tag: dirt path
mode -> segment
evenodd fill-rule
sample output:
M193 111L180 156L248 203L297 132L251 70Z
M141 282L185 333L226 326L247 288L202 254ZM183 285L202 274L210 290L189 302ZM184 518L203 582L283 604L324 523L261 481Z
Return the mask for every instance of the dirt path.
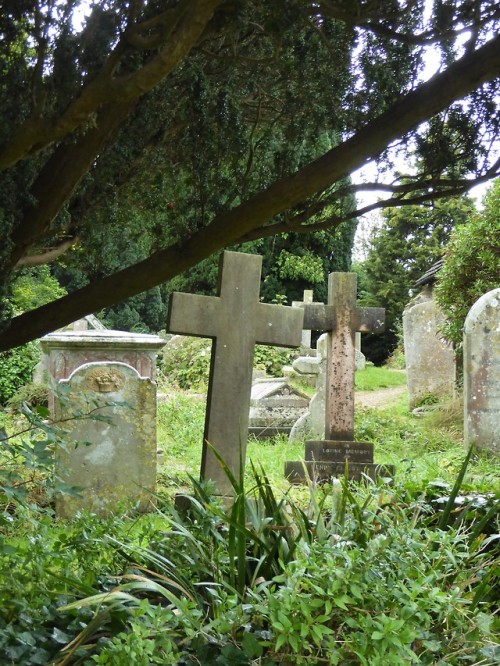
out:
M383 409L398 401L398 399L407 391L406 386L391 387L393 388L380 389L372 391L359 391L355 393L355 405L358 406Z

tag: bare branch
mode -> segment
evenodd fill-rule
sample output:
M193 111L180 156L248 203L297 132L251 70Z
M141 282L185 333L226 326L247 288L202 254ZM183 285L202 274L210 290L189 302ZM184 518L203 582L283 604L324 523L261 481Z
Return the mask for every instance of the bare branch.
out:
M33 255L27 255L21 258L17 263L17 267L35 266L49 263L63 254L75 244L78 242L78 237L73 237L60 242L57 246L50 248L41 253Z

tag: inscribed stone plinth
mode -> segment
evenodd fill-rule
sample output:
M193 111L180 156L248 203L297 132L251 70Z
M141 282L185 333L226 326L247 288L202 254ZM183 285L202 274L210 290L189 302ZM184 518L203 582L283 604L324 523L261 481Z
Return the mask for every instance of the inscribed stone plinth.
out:
M169 321L169 332L212 338L213 342L201 469L201 477L214 481L218 494L231 497L234 490L211 447L220 455L235 477L239 478L241 461L245 460L253 366L254 344L263 344L296 347L300 346L302 333L303 311L297 308L261 303L259 297L262 256L225 251L222 256L219 277L218 297L212 297L182 293L173 293L170 300Z
M500 287L485 294L473 305L466 319L464 329L464 439L467 447L473 445L500 455Z
M67 380L58 382L64 399L56 402L56 419L69 419L66 424L66 450L58 449L56 461L56 474L64 483L81 488L81 497L56 494L56 515L69 519L78 511L87 510L100 515L109 515L123 504L141 511L147 511L152 505L156 484L156 390L152 380L140 376L137 370L126 364L117 362L103 363L86 363L74 371ZM82 417L75 419L71 418L77 412L85 415L105 417L105 421Z
M429 288L408 304L403 313L403 325L407 383L410 408L416 407L429 398L452 398L455 392L456 370L454 352L452 346L443 339L439 332L440 328L444 322L444 315L436 302L430 298Z
M291 385L283 378L268 378L254 381L251 394L249 424L249 433L261 438L270 437L276 434L289 434L294 423L307 411L309 403L309 397Z

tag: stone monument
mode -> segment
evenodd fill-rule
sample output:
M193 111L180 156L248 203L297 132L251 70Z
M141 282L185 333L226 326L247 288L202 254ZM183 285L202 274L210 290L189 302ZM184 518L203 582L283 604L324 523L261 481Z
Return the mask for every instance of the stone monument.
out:
M136 504L139 510L145 509L155 489L156 465L156 405L155 362L157 351L166 343L158 336L107 330L73 330L49 334L41 339L45 370L50 382L63 392L60 399L53 395L49 395L49 409L56 419L69 419L67 452L61 452L56 461L56 475L70 484L74 482L84 490L79 498L62 495L56 498L56 513L67 518L78 510L88 510L100 513L109 513L126 499ZM100 417L104 414L106 422L84 417L89 411ZM80 411L84 418L74 420L75 410Z
M500 287L485 294L473 305L466 318L464 329L464 438L467 448L471 445L500 455Z
M303 316L303 309L262 303L259 298L262 257L253 255L225 251L221 257L218 296L213 297L173 292L170 301L168 330L173 333L213 338L212 352L201 468L201 477L214 481L218 495L233 496L233 488L211 447L217 452L237 479L241 473L240 462L245 460L252 379L254 345L260 344L296 347L301 345Z
M322 441L325 437L326 386L327 355L327 334L322 334L317 341L317 353L316 357L309 357L305 358L301 357L294 362L293 367L298 375L302 374L310 376L314 374L316 382L316 389L315 393L311 399L308 410L299 418L293 426L290 432L289 439L291 443L305 440L311 438Z
M267 378L254 380L251 393L249 421L249 433L259 438L264 438L279 434L289 434L296 421L307 411L309 404L309 397L290 384L285 378Z
M444 315L439 306L432 298L432 287L427 283L421 293L406 306L403 315L403 327L406 369L409 403L410 408L417 407L428 399L453 398L455 391L456 371L454 350L451 345L440 335L439 330L444 321Z
M56 401L56 419L68 419L68 415L79 414L79 418L68 420L64 424L66 447L56 449L56 473L58 478L66 484L80 489L80 495L56 494L56 514L60 517L69 518L82 509L101 515L112 513L122 504L143 512L151 508L156 488L156 389L151 379L140 376L136 369L124 363L114 362L103 363L95 362L79 366L68 378L58 383L63 400Z
M382 332L386 313L380 308L364 308L356 306L356 275L352 273L332 273L329 277L328 305L304 305L304 327L327 332L327 377L325 403L325 439L321 441L306 441L305 461L290 461L285 464L285 476L293 483L304 482L308 476L319 481L328 480L332 477L347 474L350 479L359 479L365 474L372 477L392 474L390 467L381 468L373 463L373 444L354 441L354 384L355 362L355 331Z

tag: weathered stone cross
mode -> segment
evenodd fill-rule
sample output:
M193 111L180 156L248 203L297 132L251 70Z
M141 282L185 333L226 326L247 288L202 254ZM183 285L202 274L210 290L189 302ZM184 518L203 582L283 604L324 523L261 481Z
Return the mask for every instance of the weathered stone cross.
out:
M225 251L222 256L219 278L218 298L177 292L171 295L168 327L171 332L202 337L211 337L213 341L201 469L201 477L213 480L219 495L228 496L233 495L233 489L216 457L207 445L207 441L217 451L238 480L240 472L240 460L244 463L247 437L252 377L254 344L276 345L290 347L299 346L301 342L303 317L303 309L261 303L259 299L262 258L259 256Z
M356 302L357 275L353 273L330 273L328 285L328 304L312 304L304 306L304 329L327 331L327 381L325 427L325 439L330 440L354 440L354 386L355 364L355 332L380 332L384 330L385 312L383 308L357 307Z
M349 461L349 478L361 478L363 473L376 473L376 467L373 463L373 444L354 442L354 385L355 363L355 333L363 331L380 332L384 330L385 312L383 308L364 308L356 305L356 288L357 276L353 273L333 273L329 275L327 304L304 304L304 329L327 331L327 368L325 426L325 441L306 441L306 467L310 475L322 480L344 473L345 460ZM303 462L292 461L286 463L285 474L293 483L305 480Z

